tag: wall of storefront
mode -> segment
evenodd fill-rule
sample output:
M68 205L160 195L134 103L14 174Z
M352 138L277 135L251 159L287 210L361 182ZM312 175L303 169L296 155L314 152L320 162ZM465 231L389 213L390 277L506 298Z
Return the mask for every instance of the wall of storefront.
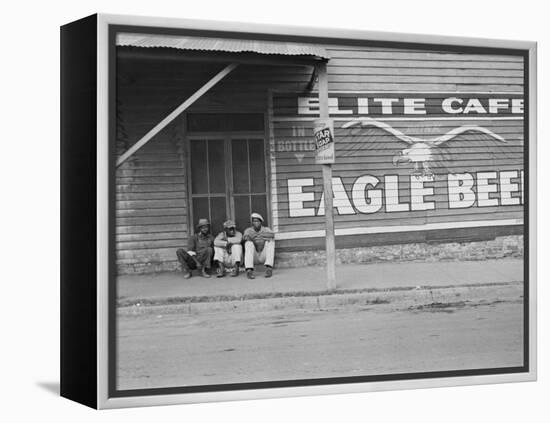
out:
M186 142L186 114L182 114L116 170L116 249L118 270L122 273L147 272L176 269L177 265L175 249L185 245L193 223L189 221L188 162L188 146ZM117 149L118 157L226 65L217 63L155 60L154 56L148 55L146 59L120 59L117 63ZM192 113L266 113L269 88L287 86L294 90L305 87L303 82L288 82L288 78L274 79L283 67L251 66L241 65L221 82L197 101L187 112ZM311 76L311 68L293 68L286 71L295 71L299 81L308 81Z
M351 119L360 117L355 111L349 116L341 111L353 110L359 98L387 98L424 97L428 105L450 96L478 98L484 103L489 97L519 99L523 90L523 58L512 56L494 56L428 51L408 51L383 48L328 46L331 57L328 68L330 96L339 102L332 115L335 119L337 162L334 166L335 191L341 190L335 217L338 247L360 246L368 234L369 245L421 244L428 242L468 242L482 235L488 239L512 235L506 242L516 244L521 252L523 208L521 190L523 163L523 122L519 114L512 115L503 109L494 114L442 115L429 110L426 116L406 116L397 103L391 114L368 114L407 135L427 138L440 136L461 125L479 125L504 138L506 143L496 143L472 133L447 147L445 169L431 163L434 181L421 177L423 186L434 191L423 199L427 210L413 210L410 186L415 184L411 166L395 166L391 159L407 146L388 133L377 128L343 127ZM255 66L242 65L197 102L188 112L263 112L269 117L265 135L268 140L271 206L270 225L276 229L281 250L318 248L323 246L322 233L324 218L320 212L322 186L320 169L314 162L312 147L312 109L298 109L298 98L316 97L316 93L305 90L312 73L312 67ZM177 268L174 249L185 244L193 223L188 221L187 150L185 139L185 115L166 128L117 170L116 186L117 196L117 262L120 273L168 270ZM134 59L118 61L117 116L117 150L120 155L224 65L199 62L141 60ZM481 208L477 202L466 208L449 208L449 173L471 174L474 181L473 191L477 193L478 172L496 173L497 181L489 178L484 186L496 185L498 192L489 194L489 201ZM354 202L354 184L364 175L377 178L381 201L380 210L365 212L365 204ZM510 195L514 200L502 201L501 181L514 185ZM366 147L365 135L375 135L384 145ZM396 202L407 205L402 211L388 211L387 203ZM500 172L507 172L510 180L498 180ZM400 225L408 228L405 233L394 229ZM389 189L393 178L396 189Z
M496 235L518 231L514 226L523 224L523 115L520 111L523 87L523 61L521 57L380 49L329 47L331 58L328 65L329 86L336 137L336 163L333 168L336 213L335 217L336 233L351 239L353 234L388 234L389 241L402 235L392 233L397 226L417 241L426 240L434 230L498 225L502 228ZM316 94L274 92L270 114L274 123L273 150L275 166L273 202L277 218L275 224L282 245L307 247L322 244L324 226L321 171L314 161L313 126L312 121L315 117L315 103L307 103ZM358 124L348 128L343 127L354 119L366 116L386 124L405 135L428 139L439 137L461 126L481 126L507 141L502 143L483 133L470 131L440 146L445 157L441 164L435 158L428 163L434 180L422 176L413 176L413 166L396 166L391 160L409 146L389 132L373 126L365 128ZM454 189L449 175L459 174L471 182L475 201L451 202L449 192ZM458 97L465 107L469 99L474 99L468 113L449 114L437 107L447 98ZM424 99L417 111L425 114L405 114L403 99ZM488 99L499 99L500 104L509 104L489 114ZM391 108L382 113L381 102L375 103L376 98L392 100ZM358 100L369 106L368 113L358 114ZM425 198L412 198L418 187L424 190ZM488 195L488 201L483 201L482 190L497 191ZM366 180L371 193L364 194ZM474 108L474 104L484 104L485 108ZM512 104L518 105L512 114ZM470 229L474 238L476 229Z

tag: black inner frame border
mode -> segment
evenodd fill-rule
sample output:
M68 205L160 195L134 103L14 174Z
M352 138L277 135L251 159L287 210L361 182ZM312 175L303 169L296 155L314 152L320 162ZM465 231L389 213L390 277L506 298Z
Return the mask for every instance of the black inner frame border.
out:
M529 87L529 49L512 49L476 46L466 46L399 41L387 41L306 36L282 35L243 32L190 29L108 24L108 130L109 134L108 147L109 156L108 163L108 259L108 397L113 398L245 390L359 383L474 376L525 373L529 373L529 328L529 303L530 299L529 258L529 144ZM116 167L116 36L118 32L124 32L152 34L197 36L224 38L255 39L277 41L300 42L324 44L430 50L477 54L522 56L524 64L524 203L524 223L523 227L524 245L524 280L523 351L524 361L523 366L511 367L458 370L341 377L220 384L158 388L120 390L116 389L117 331L116 312L117 276L115 238L116 206L116 189L115 185Z

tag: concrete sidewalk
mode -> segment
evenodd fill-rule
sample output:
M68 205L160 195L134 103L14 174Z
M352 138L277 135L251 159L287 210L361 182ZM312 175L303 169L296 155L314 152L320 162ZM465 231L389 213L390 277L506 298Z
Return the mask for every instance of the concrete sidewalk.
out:
M209 301L208 296L215 302L225 298L232 299L245 299L277 296L308 295L319 295L327 292L324 267L306 267L308 268L275 269L272 279L264 279L262 269L256 269L256 280L249 280L243 272L236 279L229 276L217 279L214 275L209 279L195 275L186 281L181 273L166 273L151 275L123 275L119 277L117 286L118 304L123 306L141 303L154 303L177 299L182 302L186 299L201 298L201 301ZM376 290L387 290L414 287L455 287L467 285L484 285L523 281L523 259L500 259L480 261L355 264L337 265L337 290L343 293Z

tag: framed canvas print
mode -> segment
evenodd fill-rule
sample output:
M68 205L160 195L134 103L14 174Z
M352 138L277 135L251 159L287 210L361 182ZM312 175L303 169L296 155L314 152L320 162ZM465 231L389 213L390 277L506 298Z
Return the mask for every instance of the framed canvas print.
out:
M62 191L61 360L61 395L92 407L101 408L536 380L535 192L536 46L535 42L476 39L108 15L97 14L61 27L61 187Z

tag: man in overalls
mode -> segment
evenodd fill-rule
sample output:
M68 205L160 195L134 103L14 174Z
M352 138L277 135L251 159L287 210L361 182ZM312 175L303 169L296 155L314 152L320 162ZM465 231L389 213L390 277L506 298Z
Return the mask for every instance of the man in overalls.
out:
M209 269L210 271L213 254L213 237L210 233L210 225L208 219L200 218L198 224L198 230L193 236L189 237L187 250L181 248L176 251L177 257L182 267L185 279L189 279L192 275L192 269L198 269L202 276L206 278L210 278Z

